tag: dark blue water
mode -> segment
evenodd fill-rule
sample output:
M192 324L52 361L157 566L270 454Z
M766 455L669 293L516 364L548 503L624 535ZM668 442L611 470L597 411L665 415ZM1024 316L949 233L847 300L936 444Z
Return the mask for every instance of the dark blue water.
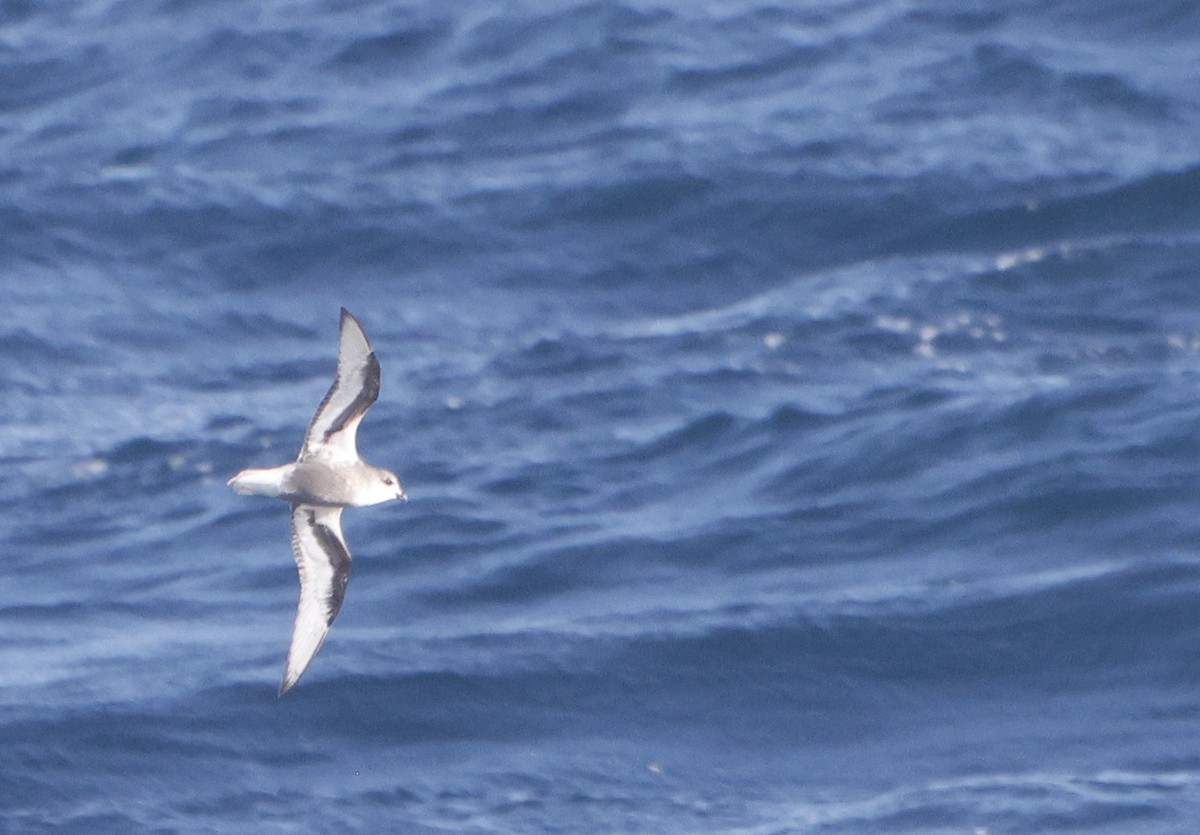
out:
M832 0L809 2L262 3L84 0L0 4L0 534L0 832L817 833L1184 833L1200 822L1200 29L1200 7L1184 1ZM359 432L365 457L402 474L413 501L347 512L343 525L356 560L345 605L327 643L293 693L275 698L298 592L283 503L234 495L224 483L235 470L289 460L332 374L340 305L362 320L383 363L383 394Z

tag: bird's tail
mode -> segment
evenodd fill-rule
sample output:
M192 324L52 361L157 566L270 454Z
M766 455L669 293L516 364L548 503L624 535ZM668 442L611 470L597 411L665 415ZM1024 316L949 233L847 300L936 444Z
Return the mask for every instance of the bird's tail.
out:
M269 468L247 469L238 473L229 480L228 484L238 493L278 497L283 491L283 484L285 476L292 465L288 464L278 467Z

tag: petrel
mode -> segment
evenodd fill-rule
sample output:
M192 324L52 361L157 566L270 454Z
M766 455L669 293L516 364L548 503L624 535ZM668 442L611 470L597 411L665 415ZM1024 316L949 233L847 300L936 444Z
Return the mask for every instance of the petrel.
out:
M342 307L336 378L312 418L296 462L268 468L242 470L227 483L238 493L279 497L291 503L291 541L300 581L300 595L290 648L279 690L280 697L297 682L321 646L343 602L352 560L339 522L344 507L372 505L396 499L408 499L396 474L363 462L356 448L356 431L366 411L379 398L380 364L358 320Z

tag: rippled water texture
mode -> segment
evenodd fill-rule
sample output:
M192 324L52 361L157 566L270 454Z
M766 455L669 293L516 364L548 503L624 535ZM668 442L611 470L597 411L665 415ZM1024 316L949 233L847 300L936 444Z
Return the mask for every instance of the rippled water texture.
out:
M73 832L1136 833L1189 832L1200 817L1200 439L1200 11L1191 3L842 0L816 2L208 3L0 3L0 495L9 511L0 524L0 832ZM285 505L228 490L232 472L289 460L332 375L340 305L363 321L383 365L382 395L359 432L365 458L401 473L413 501L348 511L343 522L355 562L344 609L304 680L283 700L275 697L297 597Z

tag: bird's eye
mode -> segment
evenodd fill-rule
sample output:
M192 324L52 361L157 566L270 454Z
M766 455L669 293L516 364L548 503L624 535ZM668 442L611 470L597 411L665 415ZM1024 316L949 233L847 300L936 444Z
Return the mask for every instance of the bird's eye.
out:
M383 479L384 484L390 486L394 486L394 482L392 478L385 476Z

